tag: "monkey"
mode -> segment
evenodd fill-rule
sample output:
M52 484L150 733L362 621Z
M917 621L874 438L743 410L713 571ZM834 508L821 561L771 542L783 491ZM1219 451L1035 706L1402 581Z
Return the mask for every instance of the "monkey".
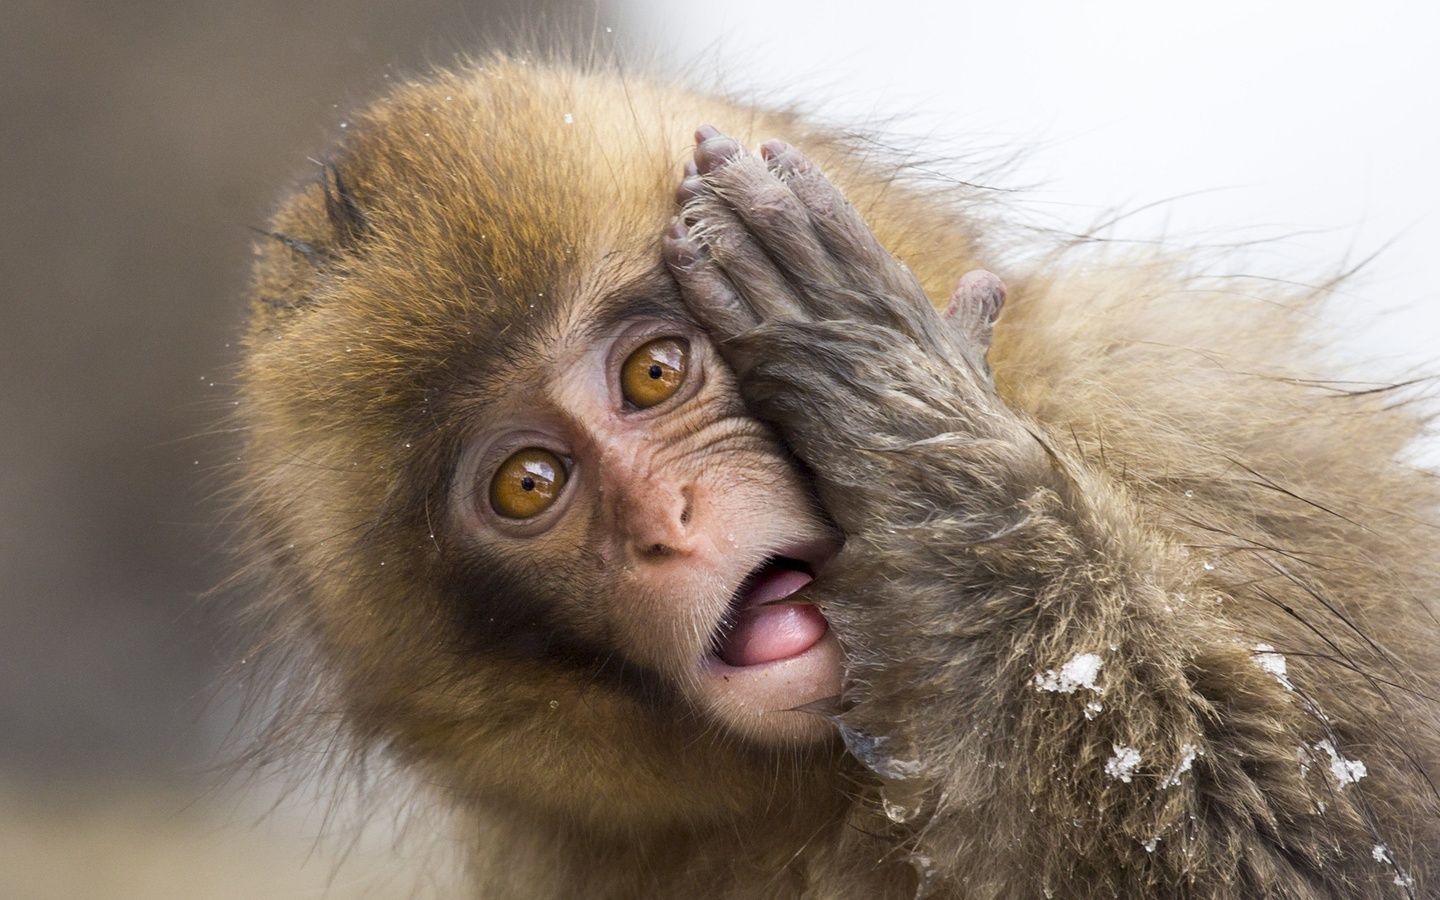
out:
M1428 420L1406 388L1344 382L1309 325L1325 290L1257 295L1189 274L1183 255L1087 256L1072 246L1021 256L983 194L920 180L860 138L804 118L609 69L499 55L401 84L353 118L317 177L286 198L257 245L241 380L244 514L262 590L250 613L285 686L257 757L321 746L342 765L385 755L456 813L475 897L497 898L1440 897L1440 712L1436 479L1405 461Z

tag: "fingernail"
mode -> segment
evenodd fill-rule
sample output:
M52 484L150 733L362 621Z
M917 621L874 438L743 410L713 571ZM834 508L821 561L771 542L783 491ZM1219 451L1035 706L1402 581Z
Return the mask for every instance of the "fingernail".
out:
M713 138L721 135L721 131L710 125L706 124L698 127L694 135L696 144L702 143Z
M772 160L785 154L792 148L789 144L781 140L773 139L762 144L760 148L761 155L768 160Z
M693 267L699 259L699 255L691 244L686 243L671 247L667 259L670 266L676 269L687 269Z
M677 187L675 194L675 199L678 204L683 205L701 194L705 186L703 179L697 175L683 179Z
M793 172L805 172L811 170L811 165L806 157L792 145L782 140L775 139L767 142L761 146L761 155L776 169L781 169Z
M739 155L743 150L737 141L711 128L712 134L696 146L695 157L698 174L710 174L731 158ZM697 132L697 136L704 132L703 128Z
M700 251L696 244L688 240L688 229L682 218L674 216L664 234L665 243L664 255L669 267L676 269L689 269L699 261Z

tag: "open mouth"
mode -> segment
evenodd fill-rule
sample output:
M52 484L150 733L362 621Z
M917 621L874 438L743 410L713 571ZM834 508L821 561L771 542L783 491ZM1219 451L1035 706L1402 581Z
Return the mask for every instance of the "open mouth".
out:
M798 559L777 555L769 558L746 577L736 592L715 640L715 656L731 667L755 666L787 659L802 654L821 640L828 630L828 623L818 608L806 602L786 602L814 579L814 572L810 564Z

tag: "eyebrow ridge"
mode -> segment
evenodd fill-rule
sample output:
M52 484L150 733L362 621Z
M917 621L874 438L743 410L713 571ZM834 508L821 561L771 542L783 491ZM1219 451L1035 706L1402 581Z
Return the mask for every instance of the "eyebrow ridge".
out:
M588 338L613 332L622 323L638 319L649 319L692 327L696 324L680 297L678 286L667 273L652 271L621 286L606 296L598 306L596 314L586 330Z

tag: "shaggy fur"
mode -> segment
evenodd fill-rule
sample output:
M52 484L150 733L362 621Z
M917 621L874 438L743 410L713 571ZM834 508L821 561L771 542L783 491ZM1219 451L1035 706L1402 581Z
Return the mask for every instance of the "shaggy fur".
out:
M353 120L319 180L293 193L258 246L242 400L248 516L268 589L257 607L265 647L291 667L270 745L282 752L337 734L358 758L379 748L420 773L469 827L477 897L747 898L1014 897L1440 897L1440 713L1436 480L1401 461L1425 423L1401 391L1348 389L1306 331L1315 296L1259 296L1206 288L1165 259L1079 260L1074 250L1008 267L1015 250L984 239L991 213L977 191L922 184L865 145L797 119L635 79L500 59L402 86ZM847 648L848 684L836 745L784 750L746 745L681 708L666 684L633 684L608 656L571 646L526 583L500 579L465 554L448 498L472 398L497 390L550 324L622 285L664 276L659 247L692 129L709 121L748 145L777 136L803 149L837 183L938 306L961 274L981 264L1004 275L1010 295L989 350L994 392L956 389L956 366L901 346L887 328L808 326L773 335L787 362L746 376L745 396L815 470L822 501L848 536L828 578L826 614Z

